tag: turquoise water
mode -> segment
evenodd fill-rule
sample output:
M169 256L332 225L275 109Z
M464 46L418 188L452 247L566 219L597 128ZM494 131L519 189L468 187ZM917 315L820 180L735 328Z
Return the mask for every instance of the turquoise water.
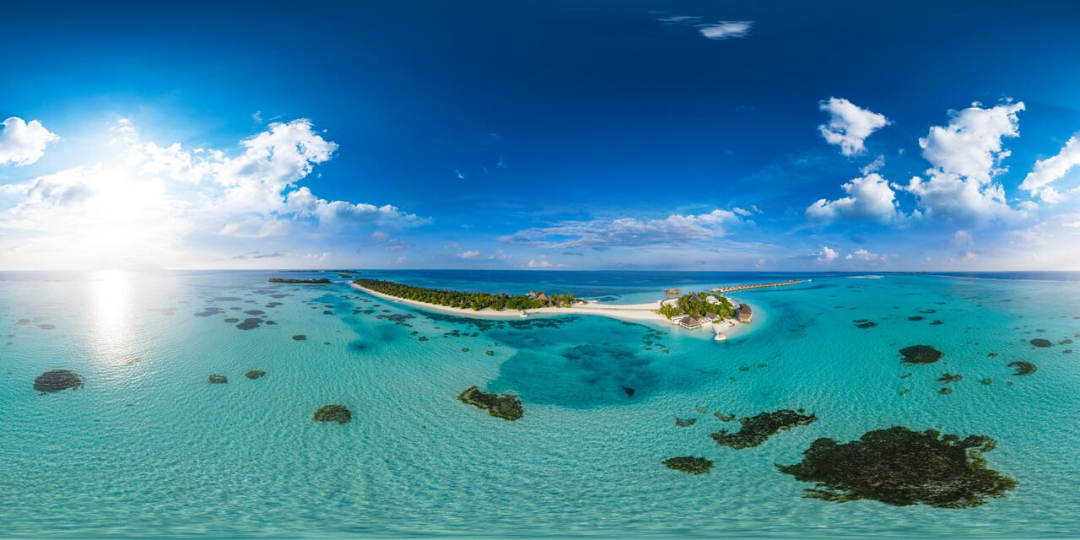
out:
M1080 355L1064 353L1080 330L1080 282L1072 275L1002 277L895 275L863 280L844 275L814 275L810 285L738 294L768 314L746 335L722 344L674 329L582 316L491 323L430 314L369 297L341 283L328 286L267 285L268 272L198 273L0 274L0 536L330 536L350 534L413 535L943 535L1070 535L1080 531ZM1020 481L1017 489L980 507L957 510L889 506L871 500L841 504L802 498L803 485L773 466L797 462L814 438L855 439L868 430L896 425L994 437L998 448L985 455L991 467ZM422 285L521 292L536 288L629 303L651 300L665 287L693 288L792 277L785 275L624 272L363 272ZM712 411L746 416L782 408L807 408L819 422L778 434L757 448L737 450L717 444L707 435L725 426ZM457 393L474 384L494 391L515 390L524 400L525 418L507 423L456 400ZM71 369L85 377L85 388L41 396L33 387L35 377L50 369ZM716 462L711 474L695 477L664 468L663 458L700 455ZM946 354L934 365L903 366L896 350L912 344L930 344ZM313 423L313 411L332 402L352 409L351 424ZM1007 364L1018 359L1036 363L1037 374L1016 378ZM951 395L938 394L943 372L964 374ZM225 318L262 318L259 327L243 331ZM1056 346L1035 349L1029 339L1049 338ZM228 385L207 384L211 373L227 375ZM676 427L674 417L700 419L692 427ZM258 381L243 377L252 368L268 372ZM875 320L875 328L856 329L855 319Z

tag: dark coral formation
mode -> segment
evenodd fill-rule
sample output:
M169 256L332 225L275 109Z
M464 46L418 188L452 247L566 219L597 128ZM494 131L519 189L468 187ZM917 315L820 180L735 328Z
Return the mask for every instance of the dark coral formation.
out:
M862 329L866 329L876 327L877 323L873 321L866 319L859 319L853 321L856 327Z
M258 328L263 321L263 319L259 318L247 318L241 323L236 325L236 328L243 330L249 330L253 329Z
M684 456L682 457L674 457L666 459L661 463L670 469L696 475L706 474L710 471L713 465L712 461L702 457Z
M211 384L224 384L228 382L228 380L226 376L218 374L211 374L208 379Z
M782 431L815 422L818 418L813 414L805 415L803 410L795 411L787 409L771 412L766 412L750 417L746 417L739 419L742 428L735 434L722 429L710 435L718 444L738 449L755 447L763 443L772 436Z
M1017 485L1016 481L988 468L982 454L995 448L995 441L991 437L973 435L961 440L958 436L949 434L942 436L935 430L919 432L899 426L865 433L859 440L841 444L829 438L818 438L805 452L803 462L793 465L778 465L779 470L803 482L814 482L816 486L805 491L806 497L835 502L874 500L897 506L923 504L940 508L961 508L982 505L990 497L1000 497Z
M915 322L924 320L924 317L916 315L917 316L912 316L908 317L908 320L911 321Z
M1015 368L1014 376L1024 376L1032 374L1036 372L1037 368L1034 363L1027 361L1015 361L1008 364L1008 367Z
M1044 348L1053 346L1053 342L1047 339L1041 338L1037 338L1030 340L1031 345L1037 347Z
M688 427L692 426L697 423L698 418L690 418L684 419L677 417L675 419L675 424L679 427Z
M945 384L962 381L963 375L959 374L945 373L938 379L938 382Z
M930 364L936 362L942 358L943 353L930 346L924 345L915 345L904 348L899 351L904 358L904 362L908 364Z
M514 422L523 416L523 409L521 400L515 394L507 393L502 395L480 391L477 386L473 386L462 392L457 398L463 402L488 411L491 416Z
M306 335L299 334L301 335L295 335L291 338L295 341L303 341L307 339Z
M249 379L255 380L260 378L266 375L266 372L262 370L251 370L244 375Z
M34 382L34 389L39 392L51 393L58 392L69 389L78 389L82 387L84 382L83 378L75 372L68 370L53 370L44 373L36 378Z
M325 405L317 410L314 414L313 419L320 422L337 422L341 425L351 421L351 411L346 407L342 405Z

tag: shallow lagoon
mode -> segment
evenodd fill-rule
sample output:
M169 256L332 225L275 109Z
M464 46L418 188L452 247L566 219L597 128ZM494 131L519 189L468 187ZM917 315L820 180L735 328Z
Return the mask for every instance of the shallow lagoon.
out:
M584 316L493 322L434 315L369 297L344 285L267 285L269 272L0 274L0 534L15 536L428 534L811 535L871 534L1064 535L1080 530L1080 458L1074 448L1080 440L1080 356L1066 353L1080 329L1080 283L1074 275L954 276L889 275L877 280L817 274L809 285L737 294L766 313L749 333L722 344L679 330ZM844 441L893 425L996 438L998 447L985 455L990 467L1019 481L1017 488L976 508L893 507L869 500L841 504L801 497L807 485L777 471L775 463L796 464L812 441L822 436ZM371 272L364 275L428 286L510 292L540 289L628 303L652 300L665 288L702 289L710 286L793 277L784 275L624 272ZM754 448L721 447L708 434L739 426L715 417L804 408L818 421L781 432ZM510 423L457 400L459 392L474 385L493 392L516 391L524 402L524 418ZM83 388L42 395L33 389L36 376L66 368L84 377ZM709 474L689 475L666 468L663 459L699 455L715 462ZM900 348L928 344L945 355L932 365L904 364ZM326 404L344 404L353 414L347 424L313 422L312 413ZM1016 361L1032 362L1038 371L1016 377ZM227 384L208 384L210 374L226 375ZM938 382L945 373L964 375L954 383ZM1033 347L1031 339L1050 339L1052 347ZM267 372L256 380L244 376L251 369ZM681 428L674 419L698 421Z

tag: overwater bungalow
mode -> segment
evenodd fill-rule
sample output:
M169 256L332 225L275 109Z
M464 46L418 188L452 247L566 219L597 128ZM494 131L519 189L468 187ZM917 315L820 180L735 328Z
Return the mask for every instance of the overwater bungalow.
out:
M738 310L738 318L739 322L744 323L751 323L752 321L753 313L751 308L748 304L744 303L740 303Z

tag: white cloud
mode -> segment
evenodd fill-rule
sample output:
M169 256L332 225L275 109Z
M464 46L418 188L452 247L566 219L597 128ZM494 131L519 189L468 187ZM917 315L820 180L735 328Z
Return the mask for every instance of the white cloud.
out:
M828 143L841 147L841 153L845 156L853 156L865 152L864 142L873 132L891 123L884 115L856 106L847 99L833 97L820 102L819 109L830 114L829 124L818 125L818 129Z
M42 157L48 144L59 140L59 137L49 131L37 120L33 120L28 123L17 117L10 117L0 123L4 127L0 132L0 165L13 164L17 166L24 166L34 163Z
M999 163L1011 154L1001 146L1004 137L1019 137L1018 113L1024 110L1024 103L1007 103L985 109L976 103L972 107L953 113L948 126L935 126L930 129L928 136L919 140L924 156L933 166L927 171L929 181L915 176L903 189L916 195L927 216L950 220L979 222L1016 216L1014 210L1008 206L1003 187L992 179L1006 170Z
M1038 194L1042 200L1052 204L1061 201L1061 196L1050 184L1065 177L1069 172L1080 165L1080 138L1074 134L1067 142L1057 155L1043 160L1038 160L1033 169L1025 178L1019 187L1023 190L1029 191L1032 197Z
M471 259L479 257L481 255L479 251L469 250L458 254L457 256L462 259Z
M288 194L285 210L304 217L317 216L321 223L330 225L348 223L377 223L383 225L412 226L425 224L430 221L412 214L408 214L391 205L376 206L369 204L355 204L340 200L330 201L316 197L307 187L301 187Z
M958 230L953 236L951 240L952 244L959 247L967 247L973 245L973 236L971 232L966 230Z
M895 193L890 187L886 179L876 173L871 173L863 177L855 178L841 186L848 196L832 201L824 199L819 200L806 209L806 215L810 218L828 222L841 218L857 220L868 220L883 223L889 223L897 219L899 215L896 208Z
M310 174L316 165L330 160L338 145L315 133L310 120L300 119L287 123L274 123L269 125L269 130L241 142L244 151L238 158L226 158L220 165L215 179L225 188L225 203L231 211L243 211L265 212L281 210L284 203L283 193L289 186Z
M183 255L185 249L201 249L184 241L198 232L201 245L210 245L214 236L236 239L291 235L307 227L342 227L361 222L392 226L414 226L428 221L389 205L379 206L318 198L307 186L297 187L319 164L331 159L338 146L315 132L308 120L269 124L268 130L241 142L238 156L222 150L186 149L179 144L164 145L143 141L131 121L121 118L103 135L109 144L105 151L94 153L95 165L76 167L0 188L0 195L12 200L7 208L0 207L0 249L16 240L34 245L39 259L38 265L66 266L77 260L109 265L118 260L139 260L148 265L192 264L192 259ZM4 230L18 230L18 235L3 235ZM227 246L231 255L236 249L235 241ZM202 262L221 258L212 256Z
M943 174L953 174L986 183L996 174L1004 170L996 168L1011 153L1003 149L1003 137L1019 137L1018 113L1025 110L1024 103L1007 103L984 110L977 102L971 107L953 114L948 126L933 126L927 136L918 140L926 159Z
M740 218L732 211L717 209L709 213L696 215L672 215L662 219L643 220L635 218L601 219L586 221L567 221L548 227L526 229L503 238L505 242L535 245L547 248L594 248L598 249L627 246L636 247L659 244L672 245L691 243L717 238L726 234L725 225L740 223Z
M817 260L820 262L830 262L838 258L839 254L836 250L834 250L827 246L823 246L821 250L818 254Z
M845 260L852 261L854 260L873 263L882 262L886 262L886 257L868 251L868 250L860 248L845 257Z
M549 261L541 259L539 260L533 259L528 261L527 266L530 268L549 268L553 265Z
M704 24L698 26L699 32L705 37L711 40L723 40L735 38L740 38L748 36L753 25L753 21L721 21L714 24Z

